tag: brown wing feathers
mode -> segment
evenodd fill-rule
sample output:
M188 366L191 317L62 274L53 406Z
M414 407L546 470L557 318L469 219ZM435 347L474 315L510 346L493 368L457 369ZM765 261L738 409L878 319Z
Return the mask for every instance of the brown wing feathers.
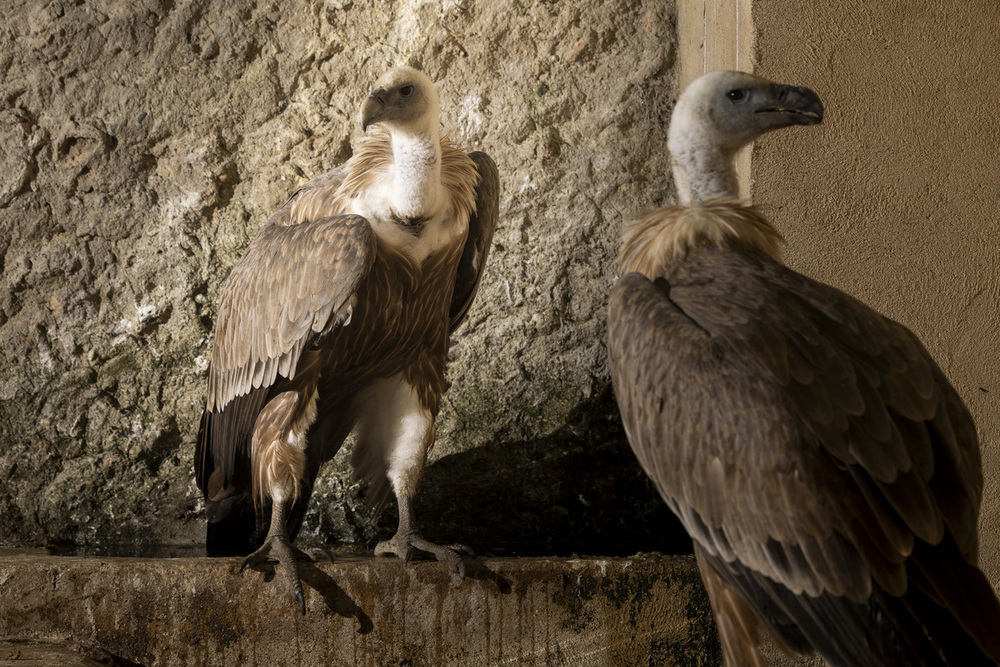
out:
M714 72L695 79L679 99L670 122L668 145L681 207L662 208L627 226L621 256L626 273L610 297L608 350L612 377L631 445L648 474L690 532L719 623L729 667L757 664L753 614L788 646L799 651L818 650L833 667L880 667L888 665L997 665L1000 661L1000 602L976 565L977 523L982 485L977 435L967 408L914 334L843 293L790 271L777 260L778 235L757 211L737 204L738 183L732 151L777 128L821 123L824 107L813 90L774 83L742 72Z
M741 244L723 242L724 252L705 247L689 249L684 262L656 285L637 275L625 275L613 292L609 322L609 350L616 390L632 445L643 466L681 514L693 536L713 553L719 567L749 568L794 591L868 604L873 580L889 598L903 596L916 582L930 597L949 607L964 627L976 628L968 613L943 594L960 584L936 573L950 567L942 562L923 568L911 555L948 539L974 564L978 507L982 483L978 466L978 445L971 417L936 365L911 333L835 289L808 280ZM975 613L1000 611L988 587ZM981 573L963 560L953 568L981 578ZM849 613L847 624L862 622L858 611ZM998 640L977 635L982 644Z
M209 380L208 410L222 408L234 398L256 388L273 384L277 375L293 378L295 364L312 335L323 331L333 315L350 306L349 299L371 266L375 250L374 235L366 220L357 216L340 216L289 226L269 225L262 229L231 274L224 287Z
M450 311L450 330L454 331L464 318L475 297L484 270L499 216L499 175L495 164L489 156L481 152L473 152L468 155L475 164L479 179L475 200L475 211L470 219L468 236L458 268Z
M199 430L196 457L196 478L205 495L237 492L228 488L235 478L242 478L241 484L249 485L249 444L254 422L278 376L290 377L313 329L336 320L329 315L336 309L343 309L344 291L352 289L349 285L337 288L331 278L339 271L355 282L370 266L374 243L368 223L358 217L322 218L304 226L288 224L303 222L306 215L334 214L336 210L327 208L344 172L343 166L305 184L263 227L224 285L210 370L207 407ZM355 240L334 256L309 256L338 241L338 237L350 237ZM235 514L233 521L253 524L256 519ZM309 295L300 290L303 283L319 289ZM242 527L235 527L233 533L247 539ZM252 507L246 502L243 511L252 513ZM241 504L238 497L228 503ZM245 547L234 546L237 553Z

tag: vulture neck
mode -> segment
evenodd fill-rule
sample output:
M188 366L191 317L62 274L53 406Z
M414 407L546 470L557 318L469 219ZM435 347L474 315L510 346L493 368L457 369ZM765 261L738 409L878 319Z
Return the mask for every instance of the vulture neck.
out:
M724 199L739 200L739 186L735 166L735 155L738 147L731 149L722 147L697 132L677 137L672 126L668 147L671 154L672 168L680 204L685 206L713 199Z
M625 272L638 272L652 279L668 276L677 264L684 261L692 250L699 247L719 247L735 242L763 252L779 262L781 236L757 210L740 203L734 159L739 146L723 147L712 141L709 132L674 132L673 124L668 144L680 205L659 209L636 219L626 226L620 261Z
M416 134L392 133L391 139L394 167L391 205L394 213L403 218L417 219L432 217L437 211L442 194L441 179L441 145L437 131L432 129Z

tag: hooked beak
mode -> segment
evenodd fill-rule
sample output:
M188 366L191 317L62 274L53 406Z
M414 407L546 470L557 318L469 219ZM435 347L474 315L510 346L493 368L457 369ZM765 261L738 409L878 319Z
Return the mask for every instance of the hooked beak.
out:
M755 110L755 113L778 114L782 116L784 121L783 125L812 125L821 123L823 116L823 105L818 95L808 87L775 85L773 93L777 104Z
M384 97L386 93L385 89L381 88L377 88L370 93L363 103L361 109L361 123L362 131L366 132L368 127L375 123L379 122L385 110L385 104Z

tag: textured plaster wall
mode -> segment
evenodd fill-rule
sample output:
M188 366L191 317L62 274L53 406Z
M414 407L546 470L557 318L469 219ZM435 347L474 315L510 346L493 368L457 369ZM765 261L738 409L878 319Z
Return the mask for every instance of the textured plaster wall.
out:
M869 2L816 3L805 0L689 0L678 8L682 83L706 69L741 67L773 79L810 86L822 96L828 112L822 126L771 135L754 146L745 180L754 201L762 205L787 240L786 261L794 268L847 291L914 330L941 366L975 416L981 443L985 484L980 526L982 567L997 587L1000 582L1000 363L997 352L1000 317L999 216L996 203L1000 195L1000 128L992 111L1000 100L1000 74L995 66L1000 39L996 29L1000 8L993 0L949 0L941 3Z

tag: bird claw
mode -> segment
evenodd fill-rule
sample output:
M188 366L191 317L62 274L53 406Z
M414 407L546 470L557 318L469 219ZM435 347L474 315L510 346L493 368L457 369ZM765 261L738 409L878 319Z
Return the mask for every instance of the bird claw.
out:
M464 544L438 545L425 539L418 533L410 533L406 535L397 534L391 539L378 543L374 552L376 557L389 556L395 556L401 559L404 563L408 563L417 551L428 553L434 556L438 561L446 564L451 572L457 574L464 581L466 570L463 556L475 557L475 551Z
M332 555L326 550L319 547L311 547L306 550L302 550L291 546L286 538L278 535L267 538L263 545L244 559L238 569L241 574L247 567L253 567L268 560L277 560L284 568L291 592L302 614L305 615L306 611L303 591L298 570L298 561L305 561L315 562L321 558L326 558L330 563L334 562ZM274 558L271 558L273 552Z
M296 561L301 561L318 562L321 558L331 563L335 562L334 558L329 551L321 547L310 547L303 550L289 545L285 545ZM257 550L248 556L242 561L238 572L241 573L248 567L253 567L269 560L275 560L273 561L282 562L280 556L272 559L269 559L272 549L271 540L268 540Z
M271 548L270 542L268 541L258 549L246 557L241 563L238 571L241 575L245 569L254 567L262 563L267 561L270 554Z
M298 605L301 613L304 617L306 611L303 591L301 589L294 592L294 596Z

